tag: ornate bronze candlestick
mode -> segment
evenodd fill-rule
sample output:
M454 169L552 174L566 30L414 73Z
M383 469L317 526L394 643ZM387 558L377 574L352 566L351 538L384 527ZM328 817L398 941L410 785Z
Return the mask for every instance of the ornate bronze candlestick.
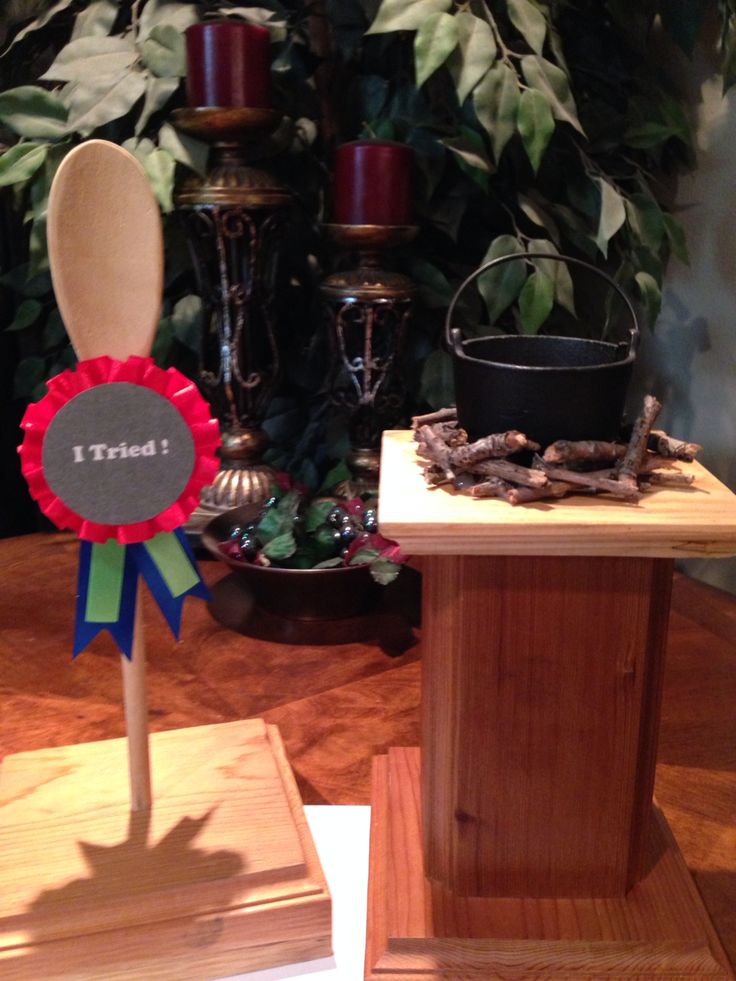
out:
M382 268L382 251L411 241L418 230L414 226L328 224L325 231L336 244L358 250L358 268L330 275L322 285L321 292L327 309L332 356L328 386L331 400L349 413L349 431L352 447L348 462L355 475L352 488L353 492L376 491L378 483L380 438L382 430L396 424L400 418L405 400L399 363L415 289L411 280L402 274Z
M214 482L202 492L200 520L207 520L212 514L248 503L264 500L268 495L274 471L259 461L269 441L260 425L280 375L279 351L273 315L273 286L277 248L285 213L291 199L288 190L267 172L248 161L264 154L263 138L275 130L282 120L281 114L268 108L202 108L178 109L173 115L173 122L180 130L213 144L214 160L205 178L191 177L176 192L175 202L184 220L206 316L201 359L201 384L223 426L221 457L223 462Z

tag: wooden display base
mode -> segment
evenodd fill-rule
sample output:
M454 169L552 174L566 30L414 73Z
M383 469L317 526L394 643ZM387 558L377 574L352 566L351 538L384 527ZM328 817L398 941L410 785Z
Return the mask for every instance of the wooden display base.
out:
M664 817L657 810L649 845L649 872L624 898L588 899L531 899L458 897L425 878L423 870L420 801L419 749L396 749L374 760L366 977L372 981L482 981L529 981L618 978L629 981L733 978L728 961Z
M18 754L4 760L0 774L0 972L4 980L27 979L207 979L331 954L331 902L278 731L260 719L158 733L150 737L155 800L151 811L129 812L125 739L121 739Z

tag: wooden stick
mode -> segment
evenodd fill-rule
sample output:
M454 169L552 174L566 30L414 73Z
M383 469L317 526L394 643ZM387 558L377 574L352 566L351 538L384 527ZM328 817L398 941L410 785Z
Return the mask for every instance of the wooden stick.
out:
M444 408L427 414L413 416L411 423L412 429L416 430L425 425L430 425L442 422L446 422L457 419L457 411L455 407Z
M547 463L558 464L580 461L613 461L622 457L627 450L624 444L594 440L576 441L559 440L547 446L542 457Z
M698 444L677 440L661 430L651 430L648 441L648 448L663 457L678 459L691 463L702 447Z
M624 483L631 487L636 487L638 474L647 451L647 442L650 431L661 409L661 404L653 395L646 395L642 410L634 425L627 449L618 469L619 482Z
M612 494L614 496L635 501L639 499L639 491L635 483L633 487L627 482L611 479L611 470L585 472L573 471L562 468L551 466L539 458L535 458L540 468L551 480L558 480Z
M532 469L515 464L506 460L486 460L477 463L468 468L471 472L487 476L492 476L524 486L535 487L544 487L549 482L546 473L541 469Z
M452 449L450 456L451 466L468 468L476 463L485 460L505 457L526 448L539 449L538 444L532 444L523 433L514 430L502 433L493 434L463 446Z
M124 705L128 742L128 757L131 811L141 811L150 809L152 800L149 747L145 644L142 607L143 592L140 583L138 588L131 660L121 654Z

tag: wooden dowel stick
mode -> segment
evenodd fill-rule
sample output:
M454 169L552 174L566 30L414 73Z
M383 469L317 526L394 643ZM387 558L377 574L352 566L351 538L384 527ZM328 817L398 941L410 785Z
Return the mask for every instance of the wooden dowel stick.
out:
M142 588L138 586L132 655L130 660L121 654L124 707L128 741L128 753L131 811L141 811L150 809L152 800L149 743L145 647L142 607Z

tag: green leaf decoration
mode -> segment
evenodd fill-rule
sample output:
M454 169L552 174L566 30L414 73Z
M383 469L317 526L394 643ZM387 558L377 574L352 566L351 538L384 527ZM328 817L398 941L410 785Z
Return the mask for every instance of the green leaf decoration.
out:
M183 33L190 26L199 20L196 3L172 2L165 0L148 0L142 7L139 25L139 35L141 39L145 40L157 26L170 25Z
M352 479L352 472L344 461L338 461L327 473L318 491L319 494L326 494L332 492L338 484Z
M554 300L570 312L572 316L576 316L573 281L567 264L563 261L540 259L532 260L534 267L544 274L553 284L554 292ZM558 250L552 242L546 239L531 239L528 243L529 252L539 252L551 255L559 255Z
M273 507L266 510L263 516L258 522L256 532L260 541L266 543L279 536L291 531L293 522L292 515L280 512L277 508Z
M380 551L374 548L366 547L360 549L352 555L349 561L349 566L365 565L374 562L380 555Z
M135 127L136 136L143 132L151 116L162 108L179 88L180 82L179 77L160 78L150 74L145 80L145 96L143 106Z
M334 568L343 565L343 560L341 556L337 556L321 561L311 567L317 569L330 568Z
M599 250L605 257L608 253L608 243L621 227L626 219L626 211L623 199L616 189L602 177L597 177L596 181L600 189L601 198L598 225L596 236L596 244Z
M176 78L183 77L186 72L186 63L185 40L184 35L172 25L161 25L153 28L150 34L143 43L141 47L141 55L144 63L158 78Z
M570 89L569 80L565 72L548 60L532 55L521 58L521 66L524 77L530 86L543 94L550 106L553 116L559 120L567 122L582 135L586 135L578 118L576 105Z
M43 358L33 355L20 360L14 374L13 387L14 395L18 398L27 399L37 392L38 387L44 382L46 371L46 365Z
M509 18L512 23L521 34L534 52L541 55L547 31L547 22L541 10L528 0L507 0L507 7Z
M142 71L132 70L118 77L108 76L92 82L86 81L75 84L69 94L69 129L87 135L97 128L127 114L136 102L144 95L146 87L146 76Z
M33 139L53 139L63 136L67 131L67 110L62 101L55 95L38 86L27 85L0 92L0 120L21 137Z
M202 299L198 296L191 294L180 299L175 305L171 315L171 319L175 335L178 341L194 353L198 353L200 349L200 343L202 328Z
M15 45L26 37L31 33L44 27L58 14L70 6L74 0L58 0L53 4L39 17L34 20L18 32L3 53L4 55L11 50Z
M526 280L526 268L523 260L503 263L480 275L477 280L477 287L486 305L489 323L492 327L499 317L517 298ZM521 243L512 235L501 235L493 240L484 257L481 264L506 255L522 254L525 250Z
M143 167L156 197L164 214L173 211L173 197L175 161L169 152L160 148L155 150L144 159Z
M312 502L305 513L304 522L304 532L309 533L313 532L325 523L327 516L332 510L336 503L331 500L320 500Z
M504 63L497 63L486 73L473 92L473 104L479 121L489 136L495 160L498 162L507 143L516 130L520 95L518 78L515 72Z
M292 532L288 531L271 539L268 543L265 544L262 550L266 557L274 561L286 559L295 553L296 549L296 542Z
M497 53L497 45L489 24L469 11L461 11L454 16L456 27L458 44L447 60L447 65L454 83L459 103L462 104L473 89L494 63Z
M426 402L435 410L454 403L454 382L452 361L450 355L443 350L434 350L426 359L423 367L419 394L421 399Z
M414 51L416 78L416 84L418 88L445 62L458 43L458 32L455 18L448 13L437 12L432 14L424 20L418 29L414 39Z
M665 234L664 216L655 199L650 195L642 193L631 194L625 201L626 216L628 224L638 241L652 251L658 252Z
M175 160L202 176L206 174L207 163L209 148L207 144L190 136L179 132L170 123L166 123L160 128L158 138L159 146L169 152Z
M443 140L442 143L456 156L461 167L484 191L488 189L488 174L492 173L495 169L487 155L482 138L479 133L467 127L462 127L462 136Z
M76 17L71 40L75 40L81 37L98 36L106 36L110 33L119 11L119 4L110 0L95 0L85 7Z
M0 156L0 187L21 183L31 178L43 164L48 152L48 144L29 143L16 144Z
M38 300L32 299L25 299L19 306L11 323L6 329L9 332L25 330L36 322L42 310L41 304Z
M387 585L394 581L398 576L401 570L401 566L387 559L379 557L370 564L370 574L374 581L382 585Z
M133 65L137 58L137 52L133 44L125 38L117 36L109 37L99 37L93 36L80 38L70 42L61 50L49 69L40 78L44 80L71 81L76 82L118 76Z
M634 279L639 289L640 295L645 307L647 317L650 328L654 328L655 323L660 311L661 305L661 290L655 278L648 272L640 271L635 274Z
M417 30L432 13L449 11L453 4L452 0L382 0L374 20L367 31L367 35L384 33L402 30Z
M527 89L520 95L517 125L526 152L535 174L538 170L543 156L554 130L554 120L547 100L542 93L534 89Z
M536 334L552 310L554 299L554 286L552 280L544 273L537 269L527 279L519 295L518 303L521 322L521 330L523 334Z
M671 215L663 213L663 222L668 241L673 254L685 264L689 264L690 260L687 247L685 230L681 224Z

